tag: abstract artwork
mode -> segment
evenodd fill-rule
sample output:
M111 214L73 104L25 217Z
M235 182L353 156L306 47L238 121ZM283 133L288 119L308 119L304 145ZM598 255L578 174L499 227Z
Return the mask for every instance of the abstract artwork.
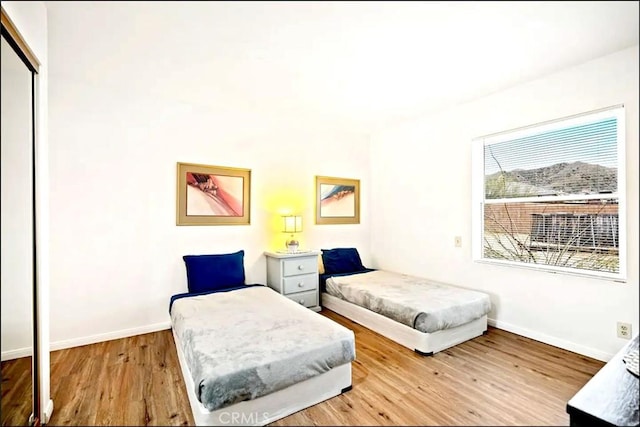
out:
M360 207L360 181L355 179L336 178L320 176L316 176L316 224L360 224L360 219L359 215Z
M251 171L246 169L183 163L178 163L177 170L177 225L250 225L250 183Z

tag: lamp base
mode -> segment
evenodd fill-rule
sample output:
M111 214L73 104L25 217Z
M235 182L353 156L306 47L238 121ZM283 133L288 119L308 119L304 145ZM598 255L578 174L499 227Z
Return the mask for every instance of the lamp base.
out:
M298 251L299 247L299 243L297 240L293 240L293 239L286 242L286 246L289 253L294 253Z

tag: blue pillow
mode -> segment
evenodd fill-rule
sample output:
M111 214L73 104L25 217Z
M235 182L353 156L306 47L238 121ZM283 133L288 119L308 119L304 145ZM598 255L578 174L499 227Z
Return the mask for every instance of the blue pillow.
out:
M188 285L189 292L203 292L212 291L245 284L245 275L243 262L244 254L244 249L234 253L226 254L202 255L189 255L183 256L186 266Z
M356 248L336 248L334 249L322 249L322 260L326 274L333 274L353 272L366 269L362 264L359 254Z

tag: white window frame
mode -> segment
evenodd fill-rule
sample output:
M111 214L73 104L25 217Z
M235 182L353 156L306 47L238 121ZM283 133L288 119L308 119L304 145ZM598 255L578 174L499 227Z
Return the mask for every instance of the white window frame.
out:
M472 250L473 260L477 262L531 269L553 273L566 274L624 282L627 280L627 198L626 189L625 122L625 110L623 104L512 130L472 139ZM617 120L617 186L618 192L612 195L588 195L526 197L503 199L492 199L489 203L503 203L507 200L511 203L533 201L537 202L569 200L604 199L618 199L619 249L619 269L618 273L610 272L586 270L568 267L487 258L483 257L484 236L485 176L485 164L484 147L488 145L573 126L584 124L614 116Z

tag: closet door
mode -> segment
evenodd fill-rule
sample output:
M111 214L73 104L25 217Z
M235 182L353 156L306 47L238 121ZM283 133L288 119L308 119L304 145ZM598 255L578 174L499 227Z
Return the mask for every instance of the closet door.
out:
M1 167L1 225L0 241L1 261L1 338L2 360L2 392L1 411L2 425L29 425L30 417L40 402L33 395L38 393L38 376L33 367L38 352L34 351L35 329L34 325L35 283L34 194L33 75L5 36L3 27L1 46L1 151L0 155Z

